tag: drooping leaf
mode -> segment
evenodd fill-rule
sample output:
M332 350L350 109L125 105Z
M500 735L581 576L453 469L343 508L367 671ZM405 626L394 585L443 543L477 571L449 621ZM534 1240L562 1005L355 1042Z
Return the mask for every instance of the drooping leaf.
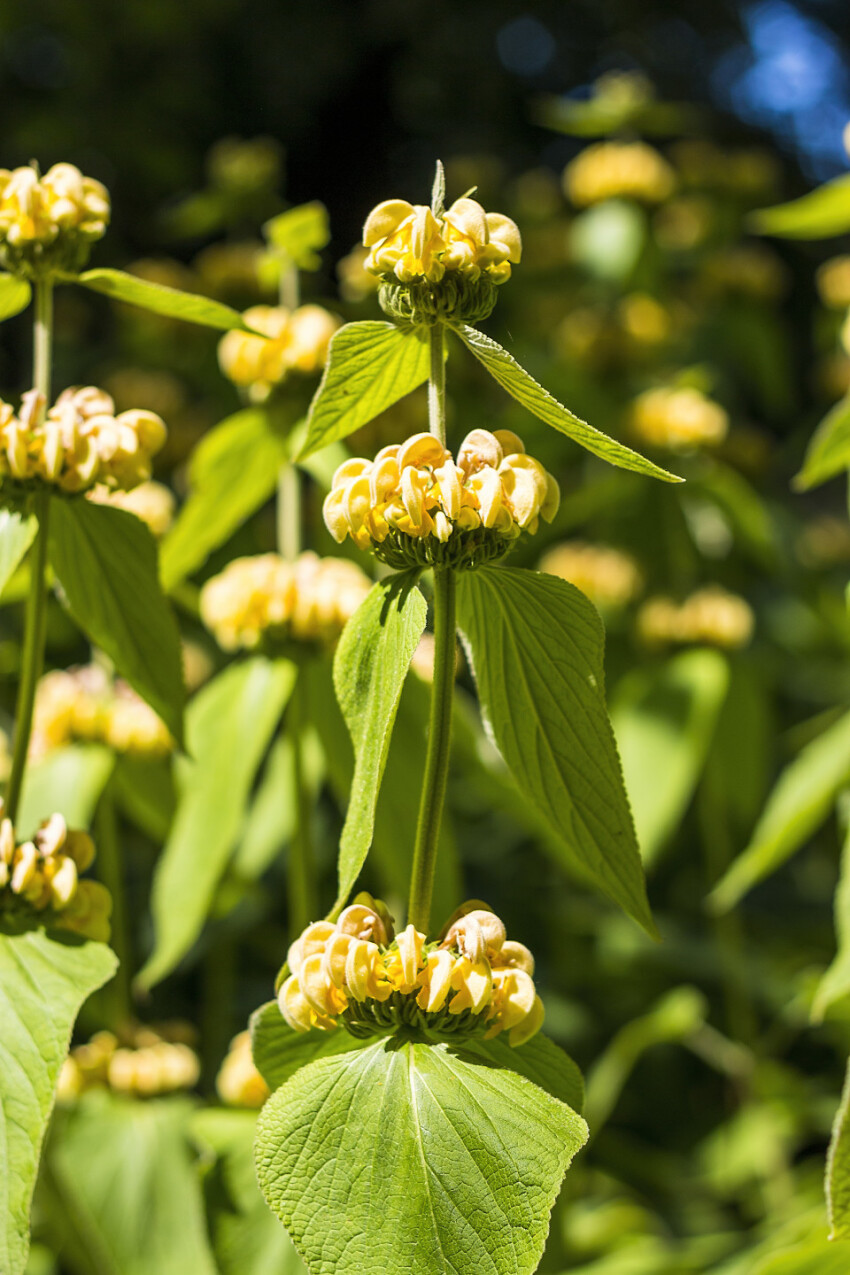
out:
M228 667L197 694L187 710L187 756L177 759L178 806L169 838L157 864L152 893L152 905L156 938L154 949L139 977L140 986L150 987L166 976L185 955L199 935L240 830L254 778L294 685L295 671L291 662L254 657Z
M0 509L0 597L32 544L37 530L37 521L34 517L23 515L17 511L6 509Z
M29 1212L43 1138L53 1106L60 1068L67 1053L74 1021L84 1000L111 977L117 966L116 958L107 945L38 930L15 935L0 933L0 1159L0 1269L6 1275L20 1275L26 1266L29 1241Z
M116 269L100 268L86 271L72 280L91 290L160 315L222 330L241 329L250 331L239 312L222 303L204 296L186 292L149 281Z
M220 1275L306 1275L306 1270L289 1237L268 1208L257 1185L253 1149L257 1119L256 1112L208 1108L196 1112L191 1123L192 1137L200 1143L204 1152L215 1156L216 1164L204 1176L205 1203L214 1255Z
M475 677L485 722L521 790L547 821L562 848L565 864L603 891L651 933L656 933L646 898L642 864L613 735L605 708L603 657L604 633L596 610L578 589L555 577L506 567L487 567L461 575L458 592L459 622Z
M26 769L16 824L17 831L23 839L34 833L40 822L56 812L63 815L69 827L86 829L90 827L97 803L111 774L115 760L111 750L103 746L91 744L76 744L54 749L37 761L29 763Z
M211 552L226 541L274 493L280 468L287 456L287 440L266 410L250 407L225 419L206 434L195 451L189 470L190 494L162 545L160 569L163 586L168 592L204 563Z
M264 234L271 245L285 256L292 265L299 269L309 271L317 270L322 263L318 252L327 245L330 239L330 230L327 209L320 201L312 201L287 210L266 222L263 227Z
M709 898L718 912L730 909L755 885L781 866L825 820L840 790L850 778L850 713L846 713L811 743L785 768L772 791L749 844L733 863Z
M611 438L574 415L531 377L503 347L478 330L466 325L457 325L454 329L466 346L500 385L529 411L588 450L614 465L669 482L681 482L680 478L658 466L629 447Z
M82 499L52 500L49 528L49 558L71 615L89 639L109 656L119 674L156 710L178 742L182 742L184 689L179 628L159 584L156 543L148 527L137 517L123 510Z
M841 872L834 903L834 915L838 949L834 959L820 981L812 1008L812 1021L821 1022L830 1007L850 993L850 831L845 837L842 853ZM848 1182L850 1185L850 1151L848 1151Z
M761 233L788 238L813 239L828 238L850 230L850 175L842 175L791 202L752 212L750 219L753 229Z
M624 678L612 698L611 717L644 864L651 865L677 827L693 795L708 752L729 681L728 664L720 653L706 649L678 653L659 667L638 668Z
M539 1263L548 1230L548 1216L567 1167L588 1136L584 1121L569 1108L515 1072L488 1066L445 1047L394 1040L341 1056L321 1059L301 1069L272 1095L260 1115L257 1139L257 1174L268 1203L289 1230L312 1275L437 1275L472 1270L478 1275L529 1275Z
M794 479L794 487L801 491L808 490L850 468L850 396L845 396L836 403L819 424L808 446L803 466Z
M410 662L426 625L427 606L412 573L405 573L377 583L344 629L334 660L334 686L354 746L355 766L347 815L340 840L338 870L338 896L336 906L343 906L365 861L373 836L376 805L401 692Z
M12 317L23 311L29 305L31 298L31 286L27 281L16 276L6 273L0 273L0 322Z
M335 334L330 343L327 366L309 412L307 435L298 458L302 459L330 443L344 438L420 385L429 377L430 355L428 338L418 328L403 329L394 324L375 321L359 321L345 325Z
M304 1066L321 1058L350 1052L366 1047L369 1042L357 1039L341 1028L331 1031L296 1032L285 1022L276 1001L270 1001L255 1011L251 1018L251 1038L254 1063L273 1092Z
M48 1144L46 1186L51 1198L47 1213L65 1255L78 1275L204 1275L218 1275L206 1231L200 1183L189 1138L189 1122L193 1114L193 1102L181 1097L138 1101L95 1089L83 1095L71 1110L64 1112Z
M827 1160L826 1179L826 1188L831 1240L850 1240L850 1064L849 1062L840 1104L833 1126Z

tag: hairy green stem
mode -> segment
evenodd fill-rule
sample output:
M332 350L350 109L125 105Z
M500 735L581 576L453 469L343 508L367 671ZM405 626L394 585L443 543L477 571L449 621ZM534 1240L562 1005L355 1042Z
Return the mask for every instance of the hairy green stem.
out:
M14 823L17 813L29 746L36 689L43 667L47 602L46 572L50 499L48 489L43 486L34 498L38 529L31 556L31 575L26 606L21 671L16 708L15 742L11 770L5 798L5 813ZM34 350L33 385L44 397L41 414L50 396L52 347L53 285L49 280L38 280L35 289Z
M312 833L312 801L304 771L304 730L307 718L303 687L298 680L295 685L287 716L292 748L293 779L296 798L296 822L287 860L288 910L289 931L294 938L312 921L319 917L315 857Z
M428 388L429 429L445 447L446 441L446 412L444 330L442 324L437 322L430 329L430 372Z
M132 974L132 942L129 928L124 875L119 840L118 824L113 791L110 780L102 793L95 815L94 834L97 851L96 866L100 881L108 889L112 899L111 930L111 945L119 960L118 972L106 989L112 1000L111 1010L112 1025L118 1027L128 1022L132 1016L131 978Z
M456 578L452 568L434 568L434 669L426 759L415 843L408 913L408 921L425 934L429 933L430 915L440 830L445 799L450 755L456 640Z

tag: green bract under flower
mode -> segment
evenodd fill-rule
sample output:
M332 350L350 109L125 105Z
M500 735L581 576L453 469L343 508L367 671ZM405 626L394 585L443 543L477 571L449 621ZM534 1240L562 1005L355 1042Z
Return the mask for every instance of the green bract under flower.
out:
M396 569L437 565L473 568L505 554L524 529L533 534L541 517L551 522L559 505L560 494L557 482L538 461L526 454L521 440L509 431L476 430L466 436L455 459L435 436L424 432L380 451L373 462L358 458L347 461L337 469L323 510L326 525L339 544L349 535L360 548L369 548Z

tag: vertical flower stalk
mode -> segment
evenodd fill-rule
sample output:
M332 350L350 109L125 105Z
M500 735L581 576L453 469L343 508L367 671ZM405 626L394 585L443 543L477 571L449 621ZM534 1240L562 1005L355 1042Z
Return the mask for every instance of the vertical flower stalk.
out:
M29 746L36 689L43 665L47 601L46 573L50 498L46 485L34 496L34 510L38 527L31 557L31 577L26 606L21 672L16 709L15 742L10 777L6 793L5 814L14 822L17 814ZM53 285L50 279L38 278L35 285L34 351L34 388L42 395L40 413L44 411L50 397L53 317Z

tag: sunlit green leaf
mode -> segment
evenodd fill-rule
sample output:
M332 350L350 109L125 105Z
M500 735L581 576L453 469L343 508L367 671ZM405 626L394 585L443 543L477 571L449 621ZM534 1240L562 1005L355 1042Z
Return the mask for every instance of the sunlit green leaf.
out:
M848 1255L846 1245L831 1243L825 1238L819 1237L801 1243L765 1259L752 1269L752 1275L847 1275L848 1265Z
M200 1183L189 1138L189 1124L194 1105L185 1098L153 1099L142 1102L96 1089L83 1095L71 1110L63 1112L47 1148L45 1186L50 1204L47 1215L65 1256L80 1275L218 1275L207 1237Z
M749 844L739 856L710 896L711 903L719 912L730 909L756 884L781 866L825 820L840 790L850 779L850 713L846 713L803 750L784 770L772 791Z
M36 519L8 509L0 509L0 596L2 594L26 554L35 537L38 523Z
M834 1121L827 1161L826 1187L831 1240L850 1240L850 1066L849 1062L840 1105Z
M622 762L624 776L644 863L652 865L679 823L691 799L703 767L729 682L728 664L718 652L706 649L684 652L662 664L632 671L623 680L612 697L611 718Z
M20 1275L26 1266L29 1241L29 1211L44 1134L53 1107L59 1071L67 1053L74 1021L83 1002L113 975L118 961L105 944L37 931L13 935L0 933L0 1270L5 1275Z
M354 746L355 766L347 815L340 840L338 868L338 896L336 906L343 906L365 861L373 837L375 810L402 687L414 652L425 628L427 606L411 572L377 583L345 627L334 660L334 686Z
M249 408L225 419L206 434L194 452L189 470L190 494L162 545L160 568L164 588L169 591L204 563L210 553L228 538L274 494L280 468L287 456L287 441L267 412L260 408Z
M294 685L295 671L292 663L257 656L229 666L196 695L186 713L188 756L177 759L178 806L171 832L156 868L152 896L156 940L154 950L139 976L139 984L149 988L166 976L191 947L200 932L240 830L254 778Z
M844 174L793 201L754 212L750 218L753 229L761 233L789 238L814 239L827 238L850 230L850 175Z
M546 819L562 848L564 864L612 898L652 934L656 933L647 902L640 855L604 697L603 629L595 608L576 588L553 576L502 567L488 567L461 575L458 592L459 623L476 680L483 716L520 789Z
M375 321L361 321L345 325L335 334L330 343L328 361L321 383L310 407L307 435L298 459L306 457L320 448L347 436L423 383L429 376L430 356L428 337L416 328L403 329L394 324Z
M835 404L818 426L809 444L803 466L793 482L796 490L808 490L850 468L850 396L846 396Z
M452 1271L491 1275L530 1275L540 1260L547 1233L549 1212L569 1162L587 1139L586 1125L573 1111L515 1072L485 1065L447 1047L391 1040L342 1056L321 1059L301 1069L274 1093L260 1115L257 1140L258 1177L268 1203L287 1227L313 1275L444 1275Z
M113 769L115 759L110 749L94 744L75 744L53 749L37 761L31 761L26 768L16 826L21 837L30 837L41 822L55 812L63 815L69 827L86 829L90 827L97 803Z
M51 500L49 558L71 615L89 639L109 656L119 674L155 709L178 741L182 741L184 692L179 629L159 583L156 542L147 526L138 517L119 509L81 499Z
M16 315L24 310L29 305L31 298L31 286L27 281L11 274L0 273L0 322Z
M230 307L210 298L151 282L119 270L100 268L84 272L72 280L87 288L112 298L167 317L180 319L196 324L222 330L238 329L249 330L240 313Z
M489 337L474 328L458 324L454 329L469 349L499 384L529 411L588 450L614 465L670 482L678 482L682 480L658 466L635 451L591 426L572 413L531 377L508 352Z

